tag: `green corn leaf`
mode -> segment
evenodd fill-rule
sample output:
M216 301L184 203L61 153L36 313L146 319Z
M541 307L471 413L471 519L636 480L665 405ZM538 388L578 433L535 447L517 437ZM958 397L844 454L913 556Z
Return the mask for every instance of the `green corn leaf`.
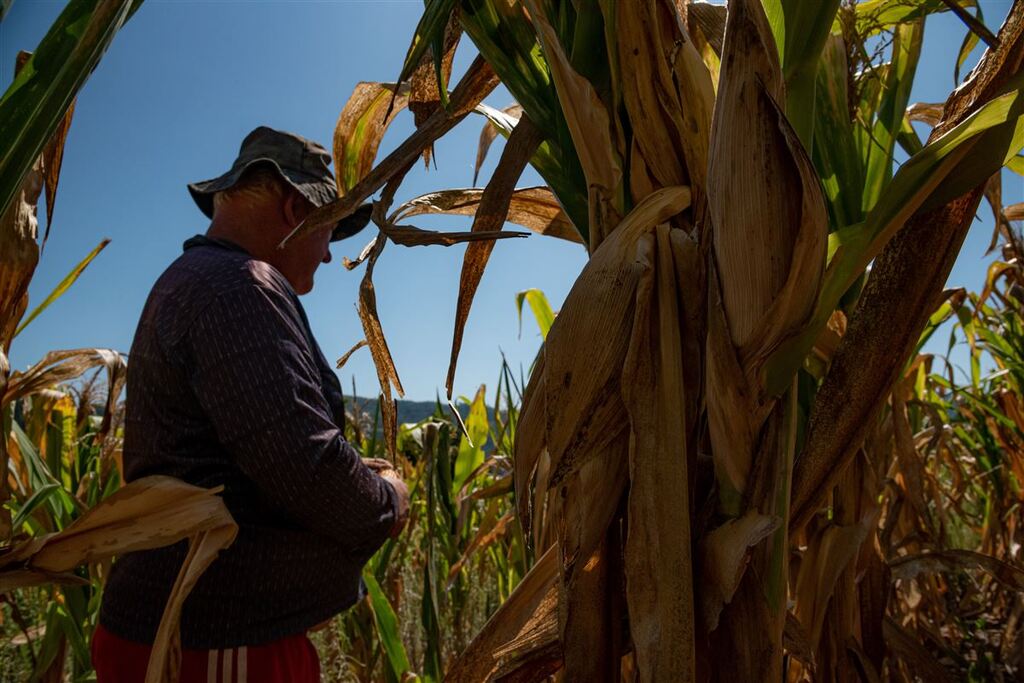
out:
M930 15L949 11L949 7L941 0L866 0L855 5L857 28L858 32L866 36L873 36L903 22L913 21ZM976 0L957 0L959 5L966 8L978 6ZM835 24L832 30L838 32L842 29Z
M20 528L30 517L36 508L40 505L47 502L50 497L62 487L56 483L49 483L35 490L26 502L18 509L17 513L12 522L12 528L16 534Z
M461 440L455 470L452 492L458 492L472 472L484 462L484 447L489 434L489 426L485 396L485 386L481 385L470 405L470 409L465 424L468 437Z
M954 86L959 85L961 69L967 58L977 45L979 41L979 37L975 32L968 28L965 36L960 48L954 69ZM981 6L979 4L976 8L975 16L981 23L985 22Z
M899 25L893 35L892 60L884 78L876 122L862 139L865 156L865 182L862 206L869 211L878 200L882 190L892 177L893 158L896 140L901 131L923 41L923 21Z
M69 272L46 298L20 324L15 332L15 337L23 331L29 324L67 291L77 280L86 268L110 242L110 239L103 239L86 257Z
M815 131L812 157L827 198L833 227L851 225L863 220L862 198L864 177L862 161L849 111L847 58L843 41L837 36L832 36L823 49L818 69L818 83L815 93Z
M408 680L405 676L410 670L410 663L401 636L395 612L372 572L363 571L363 580L366 585L377 635L386 655L386 662L395 680L402 681Z
M455 0L426 0L424 11L415 30L414 36L407 53L398 81L400 83L409 78L417 67L426 51L433 44L438 41L443 45L444 33L449 17L456 4ZM440 59L440 50L435 50L435 58Z
M776 41L787 89L786 116L806 148L810 149L813 139L815 116L815 90L819 59L828 37L841 0L821 0L817 2L807 2L803 0L763 0L763 4Z
M528 303L538 325L542 338L545 339L554 321L555 316L546 297L540 289L529 289L517 293L516 302L519 324L519 333L521 337L523 302Z
M829 262L813 318L803 332L781 346L765 366L765 379L768 390L779 394L800 365L843 295L877 255L892 236L914 213L941 205L982 183L1018 153L1024 145L1024 92L1024 74L1019 74L1008 83L1003 94L991 100L960 124L929 144L903 164L863 223L843 228L831 234L829 241Z
M57 485L57 490L47 495L44 502L48 505L54 517L56 529L63 528L69 521L76 507L70 496L51 472L42 458L38 450L25 433L19 424L15 420L12 424L12 430L19 450L24 458L29 474L29 483L33 491L37 491L51 485Z
M43 150L79 90L99 61L115 35L139 3L128 0L116 0L100 3L90 0L71 0L0 100L0 212L5 212L15 197L25 176Z

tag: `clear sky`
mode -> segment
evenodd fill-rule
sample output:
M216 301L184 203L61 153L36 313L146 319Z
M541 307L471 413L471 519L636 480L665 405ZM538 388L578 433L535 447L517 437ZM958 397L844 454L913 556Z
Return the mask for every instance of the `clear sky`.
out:
M420 0L227 1L149 0L121 32L80 94L67 144L51 234L30 290L30 309L105 236L113 240L72 289L15 339L11 352L12 367L22 370L52 348L106 347L127 351L149 288L191 235L205 231L206 223L185 189L186 182L210 178L228 169L246 132L265 124L329 143L337 116L358 81L394 81L423 5ZM493 390L503 350L514 368L527 368L541 342L528 312L520 339L514 301L516 291L542 288L557 309L586 259L581 247L555 239L534 236L497 244L469 318L455 388L456 394L471 395L482 382ZM427 401L443 390L463 246L405 248L390 243L374 271L380 316L408 397ZM315 333L328 358L335 359L363 337L354 304L362 271L346 272L340 257L356 255L370 235L366 233L333 246L334 261L320 269L315 290L303 299ZM437 169L413 171L403 187L399 200L442 188L471 186L476 143L483 119L469 117L436 146ZM953 85L952 66L965 29L954 16L946 14L928 20L913 101L943 101ZM55 0L17 0L0 27L0 84L10 83L17 50L33 50L65 3ZM980 290L988 258L983 256L992 232L992 216L984 204L948 284ZM376 395L377 380L368 351L358 351L340 373L347 392L354 377L359 395ZM381 157L412 131L412 116L404 112L393 125L381 148ZM987 24L996 30L1012 0L981 0ZM1004 171L1004 203L1024 202L1024 181ZM431 217L415 220L417 225L438 229L467 229L468 219ZM476 53L466 37L455 60L458 75ZM512 100L501 88L486 101L501 108ZM485 183L500 151L499 139L481 175ZM540 184L540 178L529 170L520 185Z

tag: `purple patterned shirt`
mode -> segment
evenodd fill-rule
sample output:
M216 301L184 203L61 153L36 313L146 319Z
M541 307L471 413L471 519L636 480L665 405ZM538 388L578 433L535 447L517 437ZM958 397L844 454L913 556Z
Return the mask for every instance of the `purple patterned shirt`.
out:
M361 567L385 540L395 521L395 495L392 487L366 467L343 437L344 409L340 383L313 337L301 303L282 273L229 242L198 236L185 242L185 252L158 279L144 308L129 356L124 454L125 477L129 481L152 474L170 475L203 487L224 486L223 498L240 527L237 539L206 571L183 606L182 647L208 649L255 645L299 633L354 604L362 596ZM127 554L114 563L103 597L100 622L116 636L150 644L187 546L181 543L166 548Z

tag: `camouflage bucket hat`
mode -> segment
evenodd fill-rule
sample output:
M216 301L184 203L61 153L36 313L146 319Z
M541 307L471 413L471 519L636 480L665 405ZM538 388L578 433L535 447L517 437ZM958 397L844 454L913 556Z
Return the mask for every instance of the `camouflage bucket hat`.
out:
M188 188L199 209L210 219L213 214L213 194L233 187L248 169L262 164L275 169L283 180L309 200L317 208L338 199L334 177L329 168L331 157L324 147L315 142L294 134L262 126L250 132L242 142L239 153L230 170L217 178L189 184ZM370 219L372 204L367 203L358 208L354 213L338 222L332 232L331 242L355 235L365 227Z

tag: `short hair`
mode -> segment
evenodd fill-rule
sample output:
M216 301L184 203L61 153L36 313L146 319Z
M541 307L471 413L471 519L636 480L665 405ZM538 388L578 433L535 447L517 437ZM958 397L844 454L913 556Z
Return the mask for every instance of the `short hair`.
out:
M280 200L284 198L290 188L281 178L276 170L266 165L256 165L246 170L238 181L228 189L217 192L213 195L213 211L215 216L219 207L229 200L246 200L250 201L267 198Z

